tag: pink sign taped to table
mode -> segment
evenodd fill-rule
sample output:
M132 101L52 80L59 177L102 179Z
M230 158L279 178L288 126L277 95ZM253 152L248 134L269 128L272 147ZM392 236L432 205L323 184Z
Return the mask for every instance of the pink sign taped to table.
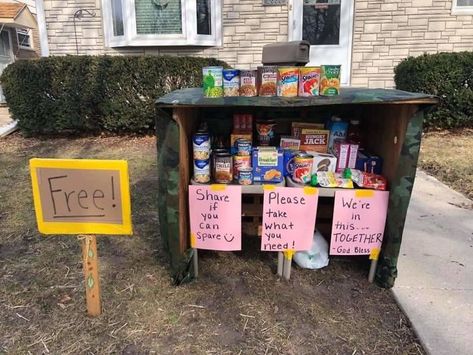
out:
M318 201L318 189L311 187L298 188L286 187L276 187L272 185L265 185L263 207L263 213L261 247L261 251L302 251L311 249L314 232Z
M345 190L335 192L334 209L330 250L330 255L370 255L370 259L377 260L381 246L383 238L387 212L389 192L385 191L365 190Z
M214 185L189 185L189 192L190 230L191 238L191 244L192 248L201 249L227 251L232 251L241 250L241 187L216 184Z

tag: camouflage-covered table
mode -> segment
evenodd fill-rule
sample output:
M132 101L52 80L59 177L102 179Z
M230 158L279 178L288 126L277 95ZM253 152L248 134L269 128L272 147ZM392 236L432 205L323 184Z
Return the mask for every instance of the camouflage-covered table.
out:
M392 287L397 276L397 263L406 215L414 181L420 145L424 113L437 103L437 99L433 96L396 90L353 88L342 88L340 96L307 98L253 97L204 98L200 87L173 91L157 100L158 113L156 123L158 141L159 201L160 232L170 257L172 278L177 285L193 278L192 255L189 238L188 203L188 187L192 171L191 136L201 119L211 120L211 126L220 127L221 132L228 132L231 127L231 116L233 112L250 112L263 117L279 118L283 120L312 121L320 121L320 117L335 114L347 117L360 119L370 140L365 144L368 151L378 154L384 159L383 175L388 178L390 195L384 240L376 274L376 282L383 287Z

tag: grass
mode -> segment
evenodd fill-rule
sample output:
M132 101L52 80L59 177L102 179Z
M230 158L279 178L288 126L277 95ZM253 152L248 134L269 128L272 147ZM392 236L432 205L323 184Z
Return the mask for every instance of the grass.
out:
M178 287L172 286L167 267L167 258L161 247L158 232L156 181L159 170L156 165L155 141L153 137L135 138L25 139L16 134L0 141L0 336L0 353L44 353L67 354L109 353L202 354L424 354L406 318L398 308L390 292L367 282L367 264L349 259L331 259L330 267L317 271L294 269L290 282L283 282L274 275L276 260L273 254L259 252L257 239L245 240L245 251L237 253L201 252L200 275L198 281ZM31 196L28 160L33 157L127 159L130 165L134 237L104 236L98 238L103 314L93 319L86 316L83 280L79 241L73 236L42 236L37 232Z
M473 165L472 161L473 143L473 129L465 129L460 131L449 131L433 132L425 134L422 141L420 160L420 167L424 170L438 179L473 200Z

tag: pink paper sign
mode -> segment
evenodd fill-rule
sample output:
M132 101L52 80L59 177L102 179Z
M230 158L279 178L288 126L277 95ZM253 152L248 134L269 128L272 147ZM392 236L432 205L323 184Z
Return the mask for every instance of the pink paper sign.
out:
M191 247L199 249L230 251L241 250L241 186L214 185L189 185L189 207L190 215Z
M261 245L261 250L266 251L277 251L294 250L299 251L311 249L314 232L318 200L318 189L309 187L303 188L277 187L271 186L271 189L265 189L264 194L263 219Z
M385 191L363 190L347 190L345 191L337 191L335 195L334 209L330 250L330 255L364 255L368 254L373 255L376 260L382 243L387 213L389 192Z

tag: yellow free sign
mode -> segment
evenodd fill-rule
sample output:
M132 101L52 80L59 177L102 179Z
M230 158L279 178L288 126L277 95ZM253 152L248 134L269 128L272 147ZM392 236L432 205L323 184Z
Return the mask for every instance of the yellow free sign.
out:
M30 164L35 211L39 231L44 234L123 234L128 235L132 234L130 197L129 188L128 166L126 161L120 160L53 159L31 159Z

